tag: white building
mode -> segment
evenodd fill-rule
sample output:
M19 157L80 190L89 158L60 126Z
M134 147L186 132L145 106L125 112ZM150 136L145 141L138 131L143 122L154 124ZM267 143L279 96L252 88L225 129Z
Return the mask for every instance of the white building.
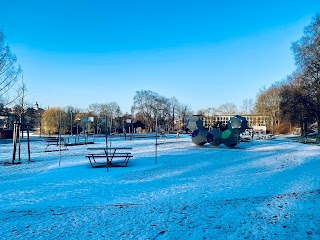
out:
M254 132L258 132L264 134L266 134L266 126L271 124L270 123L270 117L266 116L256 115L252 115L246 114L248 115L240 115L246 118L248 122L248 127L253 128ZM203 121L203 123L204 127L210 130L211 129L219 123L222 124L226 125L228 121L229 121L231 117L236 116L233 114L229 114L231 115L212 115L200 116L200 117Z

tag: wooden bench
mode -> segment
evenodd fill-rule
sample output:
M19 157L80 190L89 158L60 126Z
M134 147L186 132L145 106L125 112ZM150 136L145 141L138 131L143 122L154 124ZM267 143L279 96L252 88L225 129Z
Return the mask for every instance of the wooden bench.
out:
M88 148L88 150L101 150L105 151L102 153L92 152L87 154L85 157L87 157L89 161L92 168L101 167L107 167L107 171L110 166L124 167L127 166L128 162L133 156L130 152L117 152L117 150L131 149L133 148ZM99 161L96 159L101 159L101 158L105 160L103 161ZM113 161L116 159L120 159L123 161ZM111 151L109 153L109 150L113 150Z
M53 145L55 146L59 146L60 143L62 145L64 149L61 150L66 150L66 147L64 143L64 138L60 138L60 141L58 137L47 137L49 138L45 138L44 141L46 145L46 147L45 152L58 151L60 150L48 150L48 147Z

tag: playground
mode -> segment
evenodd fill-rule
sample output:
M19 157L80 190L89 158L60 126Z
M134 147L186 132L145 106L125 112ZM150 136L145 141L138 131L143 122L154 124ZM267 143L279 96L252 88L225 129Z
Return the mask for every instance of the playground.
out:
M288 137L280 136L273 140L258 140L251 142L241 142L232 148L222 145L215 147L208 143L201 146L194 145L189 135L181 134L179 138L174 135L157 139L157 156L155 156L155 137L149 137L126 140L122 137L112 137L110 147L131 148L133 157L125 168L92 168L86 156L89 146L81 145L69 146L67 151L45 152L46 146L43 141L38 141L38 136L30 136L30 152L32 161L28 162L28 147L26 142L21 142L21 164L0 166L0 202L1 206L0 215L1 224L0 233L3 239L239 239L318 239L320 235L320 214L318 210L320 203L320 149L318 145L311 145L294 142ZM0 161L10 159L12 155L12 143L0 143L1 150ZM96 137L94 147L105 147L105 137Z

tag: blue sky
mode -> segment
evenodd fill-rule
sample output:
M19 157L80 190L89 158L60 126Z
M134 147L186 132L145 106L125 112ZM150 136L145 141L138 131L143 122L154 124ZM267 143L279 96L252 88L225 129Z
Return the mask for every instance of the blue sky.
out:
M292 53L290 49L292 42L298 40L303 34L303 29L320 10L320 1L313 0L295 1L156 1L137 1L33 0L0 0L0 27L23 69L24 77L29 93L29 102L39 102L41 107L70 105L85 109L92 103L118 102L123 112L130 112L135 92L139 90L151 90L169 98L175 96L181 103L189 105L194 111L217 106L230 101L240 107L245 98L255 98L260 88L281 80L294 71L295 67Z

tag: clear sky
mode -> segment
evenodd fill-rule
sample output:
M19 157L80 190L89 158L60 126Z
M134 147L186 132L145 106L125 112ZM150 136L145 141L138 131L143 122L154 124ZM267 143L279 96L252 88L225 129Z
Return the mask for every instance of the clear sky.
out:
M320 10L320 0L276 0L256 1L250 0L212 1L164 0L158 1L136 0L118 1L98 0L0 0L0 28L4 33L24 72L24 77L29 93L29 102L37 101L41 107L70 105L84 109L93 103L117 102L123 112L130 112L135 92L139 90L150 90L169 98L175 96L181 103L189 105L194 111L217 106L230 101L240 107L244 99L254 99L260 88L264 85L268 87L273 83L281 80L293 72L295 68L293 56L290 48L292 42L298 40L303 34L303 29Z

